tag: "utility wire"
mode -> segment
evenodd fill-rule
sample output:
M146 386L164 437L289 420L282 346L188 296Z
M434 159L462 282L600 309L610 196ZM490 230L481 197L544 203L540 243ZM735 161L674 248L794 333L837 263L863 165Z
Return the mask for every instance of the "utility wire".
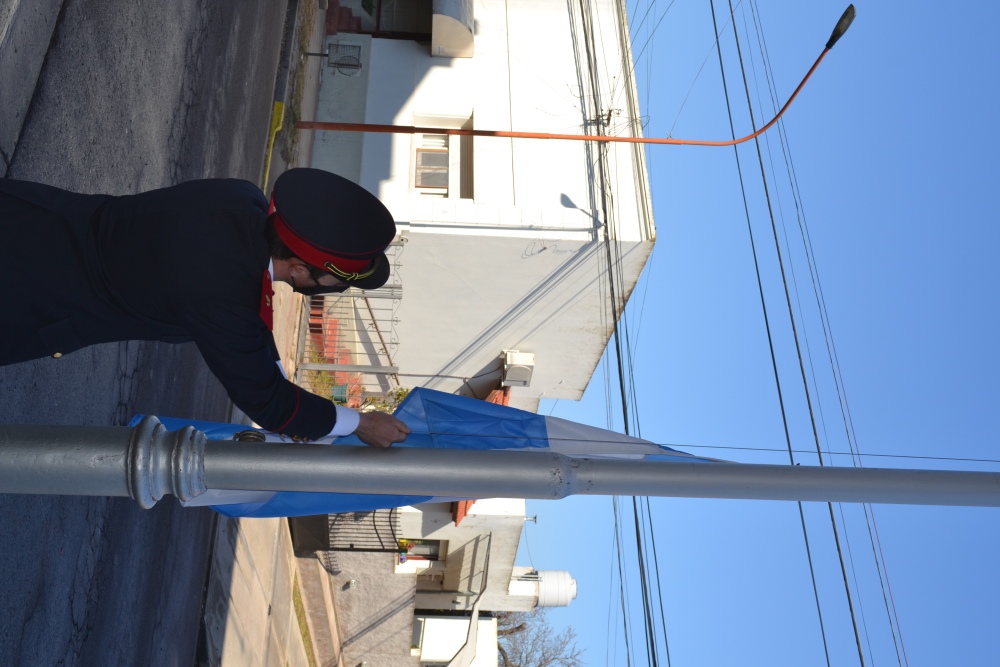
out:
M647 646L647 653L653 667L658 667L655 636L655 628L652 618L648 576L646 570L644 554L643 556L640 522L640 514L636 497L632 495L632 502L636 540L637 556L643 604L645 614Z
M667 667L671 667L671 661L667 629L666 628L665 607L663 603L662 590L659 568L659 560L656 547L655 534L651 529L650 536L653 553L653 560L657 584L658 600L661 616L661 620L667 664ZM647 515L649 519L650 526L652 526L652 517L651 508L648 497L645 498Z
M786 453L788 448L766 447L754 447L730 445L701 445L686 443L658 443L650 441L642 441L661 447L675 450L680 454L685 454L684 450L693 449L725 450L767 453ZM963 463L967 462L1000 464L1000 459L988 459L965 457L953 457L876 453L866 452L857 456L872 458L881 458L915 460L924 460ZM428 435L468 436L491 440L524 440L523 436L500 434L485 436L481 433L468 433L428 431ZM622 440L595 438L562 438L550 435L547 440L555 442L579 442L594 444L622 445ZM838 450L827 450L825 454L836 456L852 456L854 452ZM790 451L799 454L815 454L815 450L794 448Z
M890 627L897 656L897 661L900 662L900 647L903 651L902 659L906 661L905 648L902 639L902 633L898 621L898 617L895 613L895 603L892 599L891 586L888 581L888 573L881 548L876 526L873 540L872 535L872 529L874 522L874 508L866 505L865 514L869 531L869 537L872 541L873 555L875 551L875 542L879 543L879 549L875 559ZM779 127L779 136L786 163L786 170L789 176L794 201L796 205L797 217L803 242L806 247L806 258L810 273L813 279L814 293L817 297L817 304L820 308L821 314L821 321L824 325L824 334L828 333L824 319L827 315L825 309L825 303L821 304L820 295L817 291L818 279L818 271L814 270L814 256L811 251L811 241L807 246L805 241L809 238L807 226L802 208L799 204L800 196L794 170L789 153L786 147L787 141L783 120ZM773 75L771 71L763 32L760 26L759 13L753 0L751 0L751 13L753 17L766 77L773 107L778 105L773 82ZM799 352L799 360L803 375L803 383L806 389L810 410L810 415L813 421L813 429L818 454L820 458L820 464L823 465L822 455L820 451L820 443L818 434L816 430L815 420L812 416L812 403L809 397L804 368L802 364L801 352ZM838 545L839 554L839 539L837 533L837 528L833 513L832 505L829 506L831 522ZM886 569L886 576L883 582L882 569ZM793 279L795 279L794 264L791 268ZM893 616L896 620L896 629L893 629ZM847 587L846 570L844 573L845 587ZM896 630L899 630L899 640L897 644ZM890 600L893 614L889 614ZM848 542L849 549L849 535L845 534L845 538ZM798 339L796 335L796 346L798 350ZM808 351L808 337L806 337L806 345ZM830 345L830 338L828 338L828 353ZM841 554L841 566L843 570L843 560ZM879 568L879 557L883 560ZM789 302L789 312L791 317L791 306ZM838 397L841 385L838 384ZM852 450L857 448L851 444L849 439ZM871 510L871 519L867 518ZM810 367L812 362L810 353ZM815 373L813 375L815 382Z
M708 49L700 67L694 77L680 106L679 107L669 131L667 132L666 136L671 137L685 106L709 59L719 48L719 32L716 30L713 43ZM722 27L722 31L728 26L729 20L728 17Z
M634 381L634 369L627 313L618 307L619 295L624 305L624 264L619 245L614 241L619 235L617 228L618 218L615 208L616 196L608 191L610 183L608 164L610 153L609 146L599 146L597 152L601 207L604 218L604 238L611 307L611 326L614 340L625 433L630 433L632 422L638 428L637 394ZM658 644L653 620L651 586L643 545L644 539L637 499L632 497L633 506L637 561L644 614L647 656L652 667L658 667ZM598 109L603 110L593 68L590 79L593 89L593 98ZM588 64L593 62L592 32L587 31ZM598 122L598 131L603 134L606 129ZM625 349L623 354L622 345L623 336Z
M627 66L629 71L625 72L624 68L619 72L622 76L619 80L623 82L629 79L633 74L635 67L635 63L642 55L666 16L669 12L676 0L672 0L659 18L640 49L639 53L633 55L633 62Z
M818 451L819 443L812 404L804 374L804 368L788 287L784 266L782 259L773 210L763 162L759 139L755 137L754 141L758 158L776 251L792 329L804 382L809 412ZM832 504L828 503L839 558L860 660L862 667L865 663L859 632L840 542L833 515ZM730 12L746 97L752 127L756 132L756 127L748 83L738 33L735 22L735 15L732 0L729 0ZM786 421L785 429L789 450L791 449L791 441ZM782 417L785 421L784 407L782 402ZM777 383L777 367L775 363L774 368ZM825 630L824 632L824 647L826 650ZM818 597L814 581L814 591ZM827 650L827 660L829 664L829 655ZM779 402L781 401L779 384ZM772 363L774 353L772 348ZM821 624L822 626L822 616L820 612ZM822 466L822 457L819 462ZM763 292L761 296L763 303Z
M734 152L743 200L761 304L763 313L782 422L789 454L790 463L794 464L794 457L783 397L769 321L753 234L738 149L734 145ZM802 503L797 503L818 618L827 666L831 664L816 579ZM716 36L717 51L731 133L735 139L735 130L721 51L716 14L714 8L714 0L710 0L710 4L713 23L713 31ZM740 66L743 71L743 61L740 53ZM730 14L732 18L733 9L730 1ZM738 34L734 22L734 35ZM739 44L737 35L737 50L739 53ZM746 78L744 69L744 83Z
M867 647L870 655L875 656L871 646L871 637L868 628L863 605L859 605L859 613L860 613ZM849 540L847 543L848 556L851 566L851 572L854 583L855 589L861 591L855 567L855 561ZM842 503L837 503L840 514L841 524L847 533L847 522Z
M902 667L903 661L900 657L900 648L902 644L901 630L899 636L899 642L897 643L896 629L898 631L898 616L895 616L896 628L893 627L893 619L895 612L895 604L891 594L891 587L888 583L888 572L883 582L883 571L885 567L884 556L881 552L881 544L877 534L877 527L873 511L868 523L873 555L882 589L886 613L893 639L893 643L896 650L898 664ZM864 505L867 520L869 510L872 509L870 504ZM874 527L876 533L872 539L871 533ZM905 646L903 646L903 659L905 659ZM876 552L876 542L878 546L878 552ZM881 568L879 564L881 556ZM889 596L885 596L888 590Z
M627 667L631 667L632 661L632 653L629 638L628 614L626 604L627 595L626 594L624 574L622 570L622 553L621 536L619 531L620 523L619 519L620 509L617 497L613 497L613 504L615 516L615 536L618 553L619 579L620 588L619 591L619 598L622 610L623 628L623 632L626 644Z
M611 601L615 599L614 595L616 575L615 576L617 558L620 554L617 541L617 521L615 521L615 531L612 543L612 557L610 561L610 570L608 578L608 597L609 603L608 608L606 637L605 642L605 665L611 665L611 655L617 655L617 642L618 634L615 630L617 623L617 611L615 606ZM621 585L619 580L619 591Z
M641 537L637 535L637 552L642 580L649 593L646 597L648 632L653 641L652 659L654 666L658 664L659 643L656 639L656 634L652 610L652 587L656 589L663 643L667 667L671 664L665 608L663 604L663 582L660 576L658 555L656 551L655 529L648 497L641 500L646 509L643 526L648 526L648 531L643 529ZM631 396L630 403L636 434L641 436L638 394L635 384L635 352L633 340L637 343L642 320L640 309L639 324L633 334L630 330L631 323L627 312L623 313L621 320L624 332ZM632 147L632 168L636 178L636 186L642 198L638 203L640 217L650 206L646 199L648 190L648 174L640 168L636 173L637 165L641 167L644 156L648 160L648 146ZM628 117L628 130L637 136L642 131L638 118L633 117L633 110L638 108L632 88L628 85L627 76L613 83L614 88L621 86L626 98L624 103ZM635 61L628 62L625 56L631 52L629 34L622 29L619 33L619 48L629 72L633 71L638 60L646 50L644 45ZM647 37L649 48L647 60L651 60L654 43L652 38L670 6ZM655 577L646 564L646 542L652 548ZM624 286L624 263L620 255L622 249L618 246L619 285ZM646 98L649 102L650 80L653 68L647 65L647 84ZM647 11L656 12L655 0ZM633 497L633 504L638 517L638 505ZM617 200L616 196L612 201L612 206ZM609 109L608 119L612 115Z
M624 363L618 320L626 315L619 309L615 277L619 278L617 284L622 285L621 267L621 256L616 263L612 253L613 228L616 219L613 215L613 199L609 197L608 187L607 146L598 146L596 169L601 210L603 217L604 240L611 311L612 336L614 340L625 433L630 433L629 421L628 394L625 383L626 367ZM588 0L580 0L581 19L583 23L584 42L591 93L596 110L602 110L600 92L596 74L596 63L592 11ZM647 582L642 575L641 582L645 613L645 631L648 654L656 667L656 652L655 635L651 619ZM637 549L641 576L645 568L641 546L641 531L636 531ZM603 124L597 123L597 133L604 133ZM616 531L620 528L616 512ZM630 656L631 649L627 648Z

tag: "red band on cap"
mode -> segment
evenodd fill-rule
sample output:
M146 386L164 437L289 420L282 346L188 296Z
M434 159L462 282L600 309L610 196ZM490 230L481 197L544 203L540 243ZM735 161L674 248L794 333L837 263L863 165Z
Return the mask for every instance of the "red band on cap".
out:
M313 266L330 270L325 266L328 262L346 274L363 272L371 263L372 259L350 259L328 253L314 246L308 241L297 234L291 228L274 208L273 198L269 211L274 214L275 229L279 237L294 254L307 263Z

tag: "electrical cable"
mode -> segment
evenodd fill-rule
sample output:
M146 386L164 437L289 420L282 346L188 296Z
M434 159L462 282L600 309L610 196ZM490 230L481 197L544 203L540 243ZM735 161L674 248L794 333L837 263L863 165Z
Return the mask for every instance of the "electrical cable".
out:
M604 224L604 241L607 265L608 293L611 309L611 328L615 346L615 357L617 364L619 390L621 394L623 422L626 433L631 433L629 404L628 397L632 396L632 413L634 421L638 424L638 414L636 410L633 358L631 351L631 338L628 334L628 318L623 307L619 309L619 298L624 303L624 287L623 262L619 247L611 240L618 237L616 230L617 218L615 210L615 198L609 191L608 145L597 146L597 161L598 187ZM658 665L657 653L658 646L652 617L650 587L643 548L643 540L636 500L633 496L637 556L644 613L647 655L654 667ZM595 49L593 45L593 31L587 29L587 22L590 15L581 4L581 11L584 16L584 32L590 83L596 110L602 110L600 93L595 74ZM623 355L621 339L624 334L626 350ZM602 125L597 123L598 132L604 134ZM629 379L626 389L626 374ZM623 330L619 330L619 320Z
M818 278L818 269L814 267L815 261L803 208L800 204L801 197L790 154L786 148L787 138L783 121L779 125L778 132L786 164L786 170L789 175L792 194L796 206L797 218L806 254L807 263L813 283L813 288L820 311L820 318L827 343L828 353L830 355L832 368L834 355L830 353L833 334L828 331L828 316ZM895 613L895 605L893 600L891 606L894 613L890 614L888 608L892 599L891 586L888 581L888 574L876 528L874 538L872 534L872 525L874 521L874 508L866 505L865 510L866 520L868 524L869 538L872 542L872 547L884 599L891 632L898 662L900 661L900 648L903 648L903 658L907 663L901 629L898 622L898 617ZM777 99L773 82L773 77L768 60L765 40L760 26L759 9L755 12L755 3L751 0L751 9L757 34L772 102L772 106L777 107ZM835 369L834 378L843 413L846 395L841 398L842 384L837 381L837 372ZM813 420L813 427L821 466L823 464L820 450L818 435L815 428L815 420ZM830 509L831 521L834 528L836 538L836 526L831 505ZM856 445L851 440L849 432L848 441L852 452L856 450ZM879 544L879 552L875 554L875 544L878 540ZM882 573L883 568L886 572L886 577L883 582ZM896 620L896 629L893 628L893 615ZM881 556L883 565L879 566L879 556ZM899 643L895 638L899 629ZM849 547L849 535L845 535ZM806 338L806 345L808 351L808 338ZM812 367L812 360L810 355L810 367ZM794 281L794 266L792 266L793 277ZM869 508L872 512L869 520ZM814 383L815 381L815 371L813 371ZM800 368L802 362L800 352ZM846 587L846 571L844 574ZM860 464L859 459L854 465ZM856 460L852 456L852 461ZM805 376L803 380L805 385Z
M868 524L870 533L874 527L876 535L871 540L872 549L878 575L883 592L883 600L893 638L893 643L896 650L898 664L902 667L904 661L900 656L900 647L902 646L903 657L905 660L905 645L902 645L902 637L900 632L898 644L896 633L898 629L898 616L896 616L896 629L893 628L893 616L895 612L895 603L892 599L891 588L888 582L888 576L887 571L885 581L883 581L883 571L885 567L884 556L881 552L881 544L878 538L873 510ZM872 509L870 504L864 504L866 519L868 519L868 512ZM878 552L876 552L876 543L878 543ZM878 565L881 557L881 567Z
M864 605L859 605L859 612L861 616L862 624L867 647L870 655L874 656L871 645L871 639L864 611ZM855 588L860 591L855 565L855 561L850 543L846 540L849 561L851 565L851 572ZM847 522L842 503L837 503L838 509L840 513L841 524L847 533Z
M613 536L611 559L609 560L610 570L608 578L608 601L607 626L605 638L605 665L611 665L610 656L617 654L617 634L614 630L617 624L616 621L617 617L614 604L611 602L614 598L615 569L614 564L617 553L617 541ZM615 523L617 533L617 520ZM613 647L613 652L609 654Z
M650 536L653 552L653 561L655 568L657 587L659 597L658 601L661 614L661 620L667 664L667 667L671 667L671 659L669 645L668 635L666 627L665 608L663 602L661 580L659 570L659 561L656 547L655 534L651 529ZM652 515L648 497L645 500L650 524L652 527Z
M750 224L750 216L738 150L734 145L734 152L739 178L760 299L764 320L782 423L789 452L790 463L794 464L791 440L770 325L752 228ZM818 590L802 503L797 503L814 595L826 662L830 666L829 651L819 598ZM721 50L719 46L718 56L727 111L732 135L736 136ZM718 43L717 21L714 6L714 0L710 0L713 27ZM742 55L740 56L740 66L743 71ZM730 1L730 13L732 17L733 7ZM739 53L739 44L737 36L737 50ZM733 18L735 35L735 19ZM744 70L744 83L746 79Z
M653 667L658 667L655 636L655 627L652 620L648 578L645 566L645 559L643 555L640 524L640 515L636 496L632 496L632 502L636 540L637 558L639 569L639 576L645 617L646 629L647 653Z
M755 143L774 240L789 317L796 349L814 436L818 454L820 451L820 445L810 393L808 388L797 330L783 261L777 231L759 140L755 137ZM858 626L841 545L831 503L827 503L850 612L860 662L863 667L865 663ZM736 28L734 11L731 0L729 0L731 14L733 18L733 28L743 79L752 126L756 128L742 53ZM822 457L820 453L820 464L823 465Z
M788 448L766 447L754 447L730 445L701 445L686 443L658 443L650 441L645 441L658 446L673 449L682 452L688 449L701 449L743 451L766 453L788 453ZM1000 464L1000 459L991 459L952 457L944 457L924 455L866 453L858 455L863 457L914 460L925 460L963 463L967 462ZM548 437L550 441L561 442L584 442L592 444L602 444L621 445L621 440L589 438L585 439L577 438ZM431 431L430 435L449 435L477 437L483 438L482 433L458 433L450 432L446 434L441 432ZM519 436L498 434L488 437L492 440L501 440L505 439L516 440L522 438ZM828 455L850 456L854 453L846 451L834 450L826 451ZM791 452L802 454L815 454L814 450L793 448Z
M666 136L672 136L675 128L679 120L685 106L695 86L700 78L701 74L709 59L719 48L719 33L717 32L714 37L713 44L709 47L705 57L694 78L680 106L679 106L673 122ZM728 17L722 27L722 30L728 27L729 23Z
M609 214L609 199L607 189L608 181L605 160L605 152L599 145L597 152L597 163L598 187L604 224L604 240L607 263L608 294L610 298L612 334L615 342L615 349L625 429L629 430L627 395L624 379L625 375L620 338L617 326L620 313L617 302L615 284L615 264L612 257L611 242L613 220ZM600 110L600 96L596 76L596 66L593 42L592 15L588 10L590 4L584 5L585 0L580 0L581 17L583 21L586 58L589 78L595 109ZM650 625L646 622L647 651L651 650ZM631 664L631 648L626 624L625 628L627 652ZM622 596L621 601L624 611L625 599L624 576L622 578ZM620 535L619 528L618 512L616 512L616 533ZM598 132L603 132L602 127L598 124ZM647 591L643 588L644 598ZM621 557L618 564L621 568Z
M619 578L620 591L619 598L622 608L623 628L623 632L626 644L627 667L630 667L632 663L632 653L629 639L628 614L626 604L627 597L625 579L622 569L622 554L621 537L619 529L620 523L619 518L620 510L617 497L613 497L613 505L616 519L615 522L615 534L618 552Z

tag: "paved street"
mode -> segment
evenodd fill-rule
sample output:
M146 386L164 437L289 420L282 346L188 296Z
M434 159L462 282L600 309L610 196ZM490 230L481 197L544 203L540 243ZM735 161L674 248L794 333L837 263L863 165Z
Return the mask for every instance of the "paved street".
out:
M199 177L222 176L259 180L286 4L277 0L137 2L133 0L65 0L55 20L55 28L38 82L27 81L33 96L18 143L4 157L7 177L34 180L84 192L132 193ZM0 660L3 665L189 665L194 663L213 517L208 510L181 510L171 498L149 511L139 511L131 500L0 496L5 529L0 551ZM65 357L0 368L0 423L122 424L139 412L225 421L230 402L193 347L134 342L89 348ZM0 0L0 23L30 0ZM8 290L30 276L8 276Z

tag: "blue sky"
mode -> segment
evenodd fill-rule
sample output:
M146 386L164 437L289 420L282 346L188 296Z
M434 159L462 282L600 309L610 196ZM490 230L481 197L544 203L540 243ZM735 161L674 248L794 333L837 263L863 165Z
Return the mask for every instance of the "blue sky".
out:
M996 3L857 3L856 23L823 63L785 118L785 130L859 447L863 453L1000 459L997 296L1000 244L995 198L1000 57L994 46L1000 8ZM648 153L658 242L628 313L641 437L664 444L785 448L785 443L733 149L658 147ZM797 507L794 503L652 499L650 505L672 665L826 665ZM1000 509L882 506L873 509L908 665L1000 665L996 631L1000 624ZM553 622L574 626L591 665L626 665L610 498L574 498L556 502L529 501L528 514L538 514L538 525L527 523L518 562L573 572L580 593L571 607L553 611ZM701 0L658 1L649 14L657 19L671 6L637 65L640 101L650 135L722 140L730 136L708 3ZM772 129L762 146L789 279L795 281L796 324L815 375L810 380L823 449L842 451L848 447L777 132ZM793 447L815 449L753 144L739 149ZM784 101L820 52L846 3L817 0L802 4L762 0L753 6L759 16L780 101ZM861 505L835 506L867 664L898 664L897 654ZM826 505L811 503L804 508L832 665L860 664ZM582 403L544 401L539 412L622 430L614 366L600 366ZM634 665L646 665L630 499L623 499L623 560ZM750 132L731 27L721 43L738 135ZM751 4L734 2L751 87L764 80L756 35L747 40ZM1000 464L868 457L866 466L1000 470ZM708 454L739 461L788 463L788 454L712 450ZM644 42L655 19L635 30L648 3L628 3L637 45ZM729 15L725 0L715 3L720 26Z

